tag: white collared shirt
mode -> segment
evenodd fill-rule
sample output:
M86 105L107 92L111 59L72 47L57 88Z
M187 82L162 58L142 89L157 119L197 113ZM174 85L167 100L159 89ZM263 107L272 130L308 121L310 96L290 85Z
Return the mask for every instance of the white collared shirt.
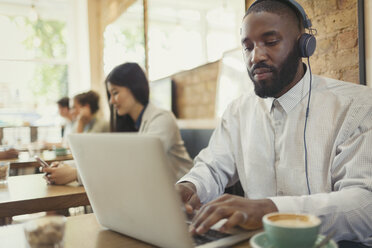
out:
M207 147L196 157L193 169L179 181L189 181L195 184L199 198L204 204L223 194L225 187L234 184L239 178L247 198L253 199L270 198L281 212L303 212L318 215L323 221L321 232L326 233L333 229L337 229L335 240L352 240L362 242L372 246L372 90L366 87L313 75L310 108L306 132L308 163L308 176L311 195L308 194L305 170L305 157L303 136L310 77L308 69L302 80L278 99L271 98L261 99L252 90L231 103L226 110Z

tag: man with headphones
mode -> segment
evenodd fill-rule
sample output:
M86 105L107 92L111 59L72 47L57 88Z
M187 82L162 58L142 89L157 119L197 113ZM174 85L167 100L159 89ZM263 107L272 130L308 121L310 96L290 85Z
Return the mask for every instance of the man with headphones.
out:
M196 209L201 208L194 219L190 229L192 233L203 234L214 224L224 217L228 219L220 230L225 230L237 225L250 229L261 228L263 215L272 212L305 212L319 216L322 220L321 232L326 234L336 229L335 241L348 240L363 243L372 247L372 152L372 89L363 86L312 75L310 64L306 66L302 61L302 57L309 58L315 50L315 37L311 35L311 23L301 6L293 0L258 0L251 5L243 19L241 32L243 55L249 75L254 85L254 91L245 93L229 105L212 136L208 147L200 152L194 161L195 165L190 172L179 181L176 187L189 213ZM225 189L239 180L245 192L245 197L222 195ZM304 32L305 28L310 30L310 35Z

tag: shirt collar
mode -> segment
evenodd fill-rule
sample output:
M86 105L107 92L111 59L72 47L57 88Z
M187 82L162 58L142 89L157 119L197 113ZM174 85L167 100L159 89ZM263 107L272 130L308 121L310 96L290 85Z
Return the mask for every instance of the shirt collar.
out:
M276 99L278 101L286 113L288 113L308 94L309 90L309 85L310 75L309 70L308 70L306 65L304 64L305 69L306 71L304 75L300 81L295 85L287 92L283 95L277 99L272 97L271 97L264 99L264 102L268 110L271 111L273 105L273 101Z
M135 127L138 131L139 130L142 120L143 114L147 106L147 104L146 104L139 115L136 121L135 122Z

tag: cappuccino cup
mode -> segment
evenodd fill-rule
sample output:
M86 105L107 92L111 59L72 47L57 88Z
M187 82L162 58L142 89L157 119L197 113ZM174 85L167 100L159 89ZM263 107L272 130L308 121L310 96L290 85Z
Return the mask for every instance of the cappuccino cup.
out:
M321 220L317 216L309 214L285 213L271 213L263 216L263 224L265 232L271 244L276 248L309 248L313 247L316 241L321 223Z

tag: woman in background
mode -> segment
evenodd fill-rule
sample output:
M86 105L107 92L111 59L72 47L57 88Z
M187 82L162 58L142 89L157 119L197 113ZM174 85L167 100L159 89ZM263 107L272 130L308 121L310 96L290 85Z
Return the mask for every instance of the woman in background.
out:
M73 128L73 133L90 133L105 132L109 132L109 125L105 120L98 118L96 114L99 109L99 95L93 91L89 91L76 95L73 100L73 105L72 112L78 117Z
M189 171L193 164L184 146L174 115L170 112L156 107L149 102L149 83L143 71L137 63L125 63L114 68L107 77L105 81L109 98L110 110L110 123L112 132L135 132L155 135L159 137L162 142L176 178L180 178ZM47 180L51 183L60 184L64 184L78 179L76 168L67 165L63 165L55 168L44 168L43 171L49 174Z
M110 124L112 132L136 132L150 134L158 136L162 142L169 160L174 170L174 173L179 180L192 166L192 161L185 148L174 115L169 111L158 108L149 102L149 83L143 71L137 63L125 63L114 68L107 77L105 82L108 91L111 114Z

